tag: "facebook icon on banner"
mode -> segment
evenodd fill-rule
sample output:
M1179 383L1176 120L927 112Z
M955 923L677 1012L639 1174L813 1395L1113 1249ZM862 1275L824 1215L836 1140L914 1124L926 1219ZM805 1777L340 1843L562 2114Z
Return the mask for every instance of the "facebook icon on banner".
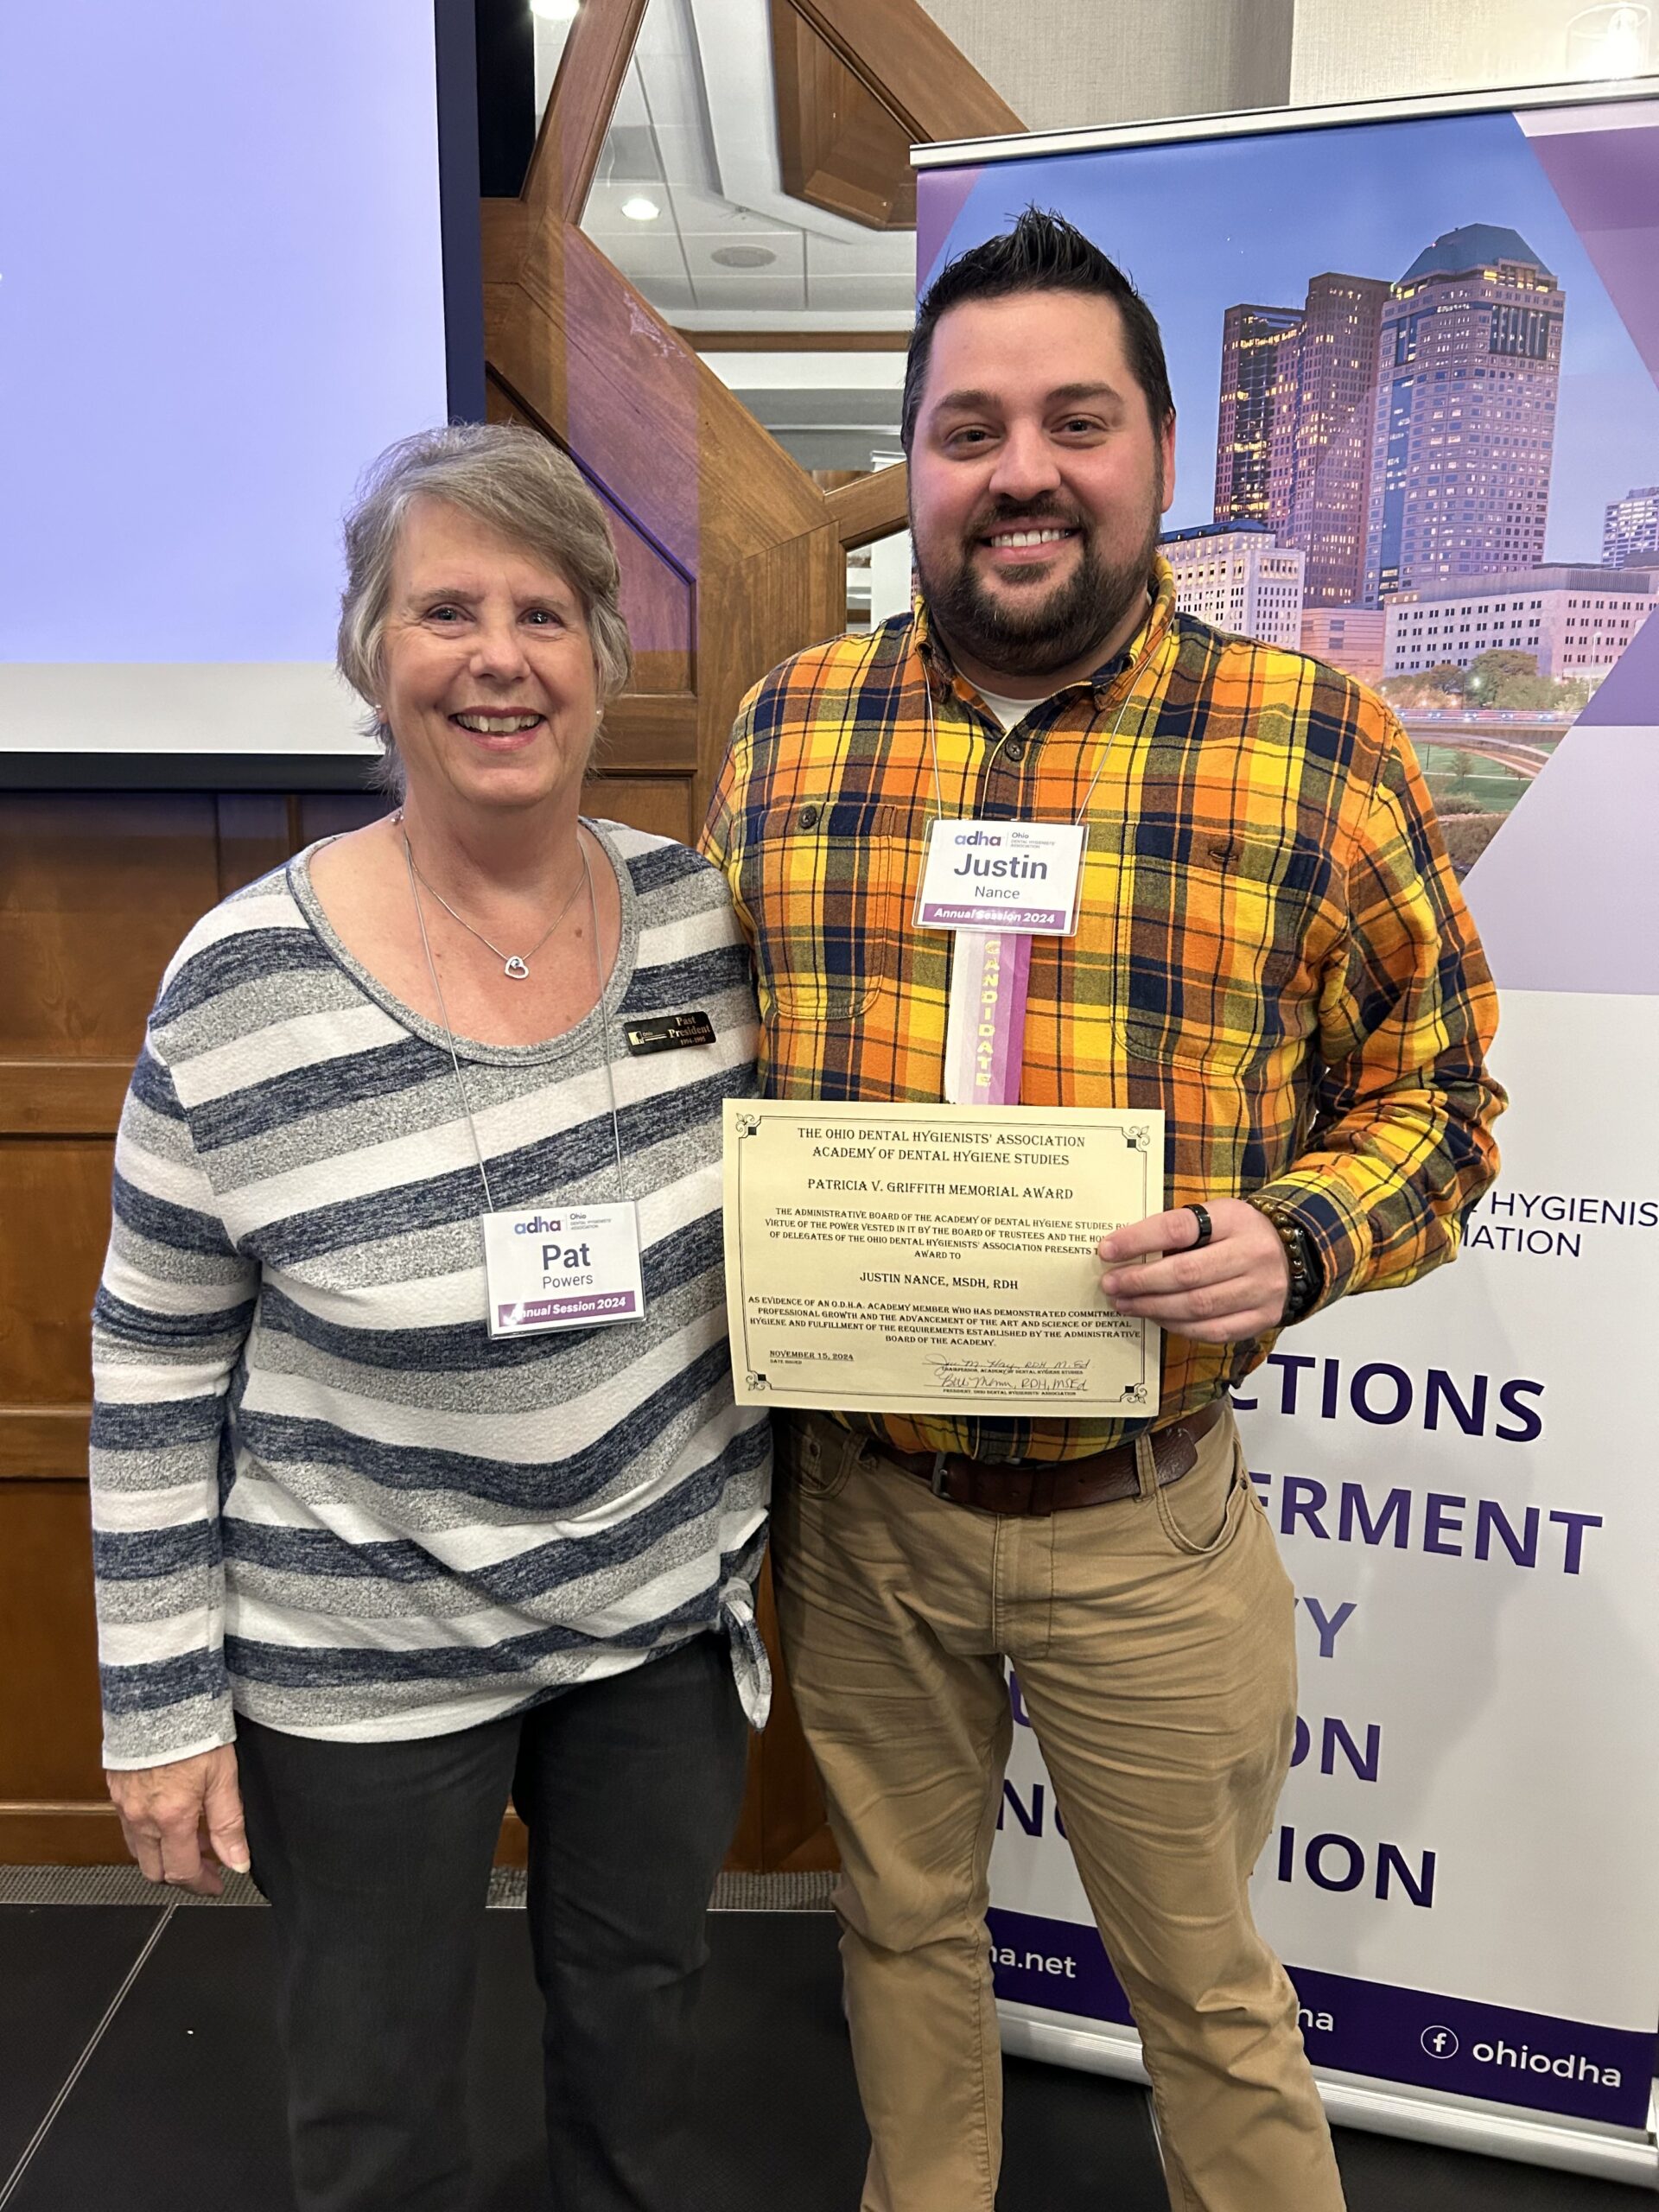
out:
M1443 2026L1432 2025L1424 2030L1420 2038L1421 2048L1431 2057L1444 2060L1452 2058L1459 2048L1458 2037L1452 2031Z

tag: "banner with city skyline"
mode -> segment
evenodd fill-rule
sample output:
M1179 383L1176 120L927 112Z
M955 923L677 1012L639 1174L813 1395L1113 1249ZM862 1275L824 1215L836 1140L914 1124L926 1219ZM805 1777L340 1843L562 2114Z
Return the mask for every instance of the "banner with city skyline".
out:
M1182 606L1224 629L1306 650L1382 688L1419 749L1499 988L1502 1178L1468 1214L1457 1264L1402 1294L1342 1298L1289 1332L1234 1399L1249 1469L1296 1586L1300 1696L1293 1767L1251 1888L1257 1919L1296 1983L1303 2034L1333 2117L1656 2185L1659 2146L1652 2096L1659 1969L1659 1622L1651 1598L1659 1496L1634 1450L1659 1281L1659 1176L1647 1135L1659 1065L1659 102L1651 82L1625 96L1540 91L1509 111L1424 101L1368 117L1203 119L1058 155L1034 139L973 164L924 156L918 194L919 278L1033 203L1065 213L1128 270L1162 324L1178 411L1176 486L1165 541ZM1051 1781L1015 1693L1014 1742L992 1866L991 1936L1004 2042L1027 2054L1125 2072L1139 2048L1065 1843ZM1551 1556L1547 1530L1583 1533Z
M1068 215L1126 269L1160 320L1178 411L1177 487L1166 528L1181 605L1222 626L1305 650L1382 689L1412 732L1459 874L1474 867L1659 603L1659 345L1643 353L1653 262L1599 251L1599 233L1659 239L1659 171L1621 166L1615 200L1585 226L1570 213L1576 134L1551 112L1457 114L1102 149L923 174L918 224L920 277L1033 202ZM1642 655L1659 660L1659 624Z

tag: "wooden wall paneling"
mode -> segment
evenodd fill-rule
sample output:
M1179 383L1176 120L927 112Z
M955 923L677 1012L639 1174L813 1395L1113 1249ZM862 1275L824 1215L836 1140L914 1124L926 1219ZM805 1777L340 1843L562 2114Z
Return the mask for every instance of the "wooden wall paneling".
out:
M668 558L613 500L603 498L616 547L620 575L619 596L633 652L632 685L646 692L689 691L694 681L696 628L695 589L691 576Z
M492 369L522 413L563 442L607 496L701 587L711 560L810 526L821 514L811 480L582 232L569 228L559 241L535 240L525 251L515 284L491 288L502 302L501 324L486 329Z
M370 817L387 803L370 795L67 791L10 793L0 824L0 959L9 986L0 1002L0 1862L89 1863L122 1859L124 1848L101 1778L86 1471L90 1398L90 1311L108 1234L112 1140L132 1060L163 968L193 923L226 893L266 872L309 836Z
M908 526L907 468L903 462L866 474L826 493L826 505L844 551L867 545Z
M6 1407L0 1422L0 1481L18 1478L83 1484L86 1477L90 1419L89 1404L38 1408Z
M274 792L220 792L215 798L218 888L220 899L262 877L281 865L300 844L297 797Z
M0 1680L7 1692L0 1697L0 1863L97 1864L125 1856L120 1834L103 1783L86 1495L84 1477L79 1481L0 1478Z
M521 422L554 436L565 418L565 360L562 334L557 326L533 311L520 282L532 238L555 296L563 292L563 245L568 226L548 219L534 226L524 201L486 200L481 205L480 237L483 313L486 335L486 400L488 420Z
M521 198L538 223L574 224L581 220L611 117L646 11L648 0L588 0L570 25Z
M295 805L296 832L290 851L298 851L324 837L340 835L366 825L392 810L396 801L386 791L319 791L302 794Z
M722 616L708 626L700 662L698 808L700 816L725 756L733 723L745 692L783 655L769 652L770 643L780 635L795 638L800 646L835 635L845 626L845 570L843 552L835 526L824 517L822 505L817 527L753 553L723 569L719 589Z
M0 1862L88 1863L121 1855L119 1832L107 1809L99 1761L99 1729L86 1466L90 1401L89 1316L109 1225L111 1135L32 1135L0 1136ZM125 1085L125 1063L40 1063L37 1071L65 1122L112 1123ZM95 1069L103 1096L77 1111L75 1077Z
M909 159L910 135L870 89L824 41L789 0L770 0L769 22L773 61L774 103L784 189L795 197L873 229L887 231L913 229L916 218L916 186Z
M564 289L556 299L548 283L550 264L533 253L526 257L524 289L543 314L563 317L567 333L567 412L561 433L610 494L699 585L706 581L710 562L804 528L819 518L817 490L791 457L580 231L570 231L562 257Z
M111 1144L108 1138L37 1137L9 1140L0 1146L0 1218L5 1224L0 1242L0 1408L37 1408L86 1405L90 1398L89 1316L109 1233Z
M689 690L665 695L629 691L610 703L603 716L594 763L596 772L614 775L631 772L693 779L696 769L697 706L696 695Z
M692 819L690 780L683 777L646 778L601 774L591 777L583 786L582 810L592 817L620 822L649 833L669 837L683 843L694 843L697 825Z
M10 792L0 817L0 969L7 985L0 998L0 1059L132 1059L162 970L191 923L219 896L213 797L209 793L74 792Z
M130 1059L33 1060L0 1061L0 1136L110 1135L116 1127L130 1069Z
M634 654L631 690L652 694L689 693L694 681L696 629L693 576L645 532L601 483L589 478L611 524L620 571L620 601ZM548 426L521 406L497 375L492 374L486 381L489 419L533 429L545 435L552 435Z
M109 1225L110 1135L32 1135L0 1137L0 1859L83 1863L119 1855L119 1833L106 1808L98 1755L99 1735L86 1471L90 1396L89 1315ZM68 1122L111 1122L125 1084L125 1064L41 1064L42 1078L98 1071L103 1097L76 1111L75 1085L58 1080L47 1095Z
M10 793L0 823L0 1859L78 1862L120 1856L120 1838L102 1785L86 1473L90 1395L89 1314L108 1234L112 1137L130 1067L162 969L191 923L219 895L215 803L211 794L67 791Z
M791 0L807 23L899 121L910 141L925 142L1016 134L1026 129L1020 118L972 65L918 0Z

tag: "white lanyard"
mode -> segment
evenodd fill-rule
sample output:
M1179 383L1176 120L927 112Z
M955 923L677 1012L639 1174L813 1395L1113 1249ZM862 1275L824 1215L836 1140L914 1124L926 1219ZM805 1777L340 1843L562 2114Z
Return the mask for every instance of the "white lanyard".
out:
M424 957L441 1015L458 1097L468 1128L486 1206L481 1219L488 1304L487 1322L491 1336L518 1335L643 1317L644 1308L636 1203L625 1195L611 1205L562 1205L551 1215L537 1208L499 1211L495 1203L422 908L409 842L404 835L406 866ZM596 985L600 1049L606 1077L619 1193L626 1184L613 1067L608 1045L607 985L602 965L596 892L578 829L579 850L588 888Z
M1023 1071L1025 1015L1033 937L1070 937L1077 925L1088 810L1112 747L1152 654L1150 647L1135 667L1073 822L1059 825L963 817L947 822L944 809L931 683L924 665L928 744L935 804L913 919L917 926L948 929L952 943L942 1091L946 1103L967 1105L1018 1104Z

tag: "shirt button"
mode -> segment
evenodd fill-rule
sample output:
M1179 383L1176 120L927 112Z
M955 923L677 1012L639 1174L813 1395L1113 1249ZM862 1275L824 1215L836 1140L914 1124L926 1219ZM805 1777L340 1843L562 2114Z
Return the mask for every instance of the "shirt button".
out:
M809 831L818 823L821 810L816 805L809 804L801 809L798 818L799 829Z
M1018 765L1023 760L1026 748L1024 741L1018 739L1012 739L1004 745L1003 751L1005 759L1013 765Z

